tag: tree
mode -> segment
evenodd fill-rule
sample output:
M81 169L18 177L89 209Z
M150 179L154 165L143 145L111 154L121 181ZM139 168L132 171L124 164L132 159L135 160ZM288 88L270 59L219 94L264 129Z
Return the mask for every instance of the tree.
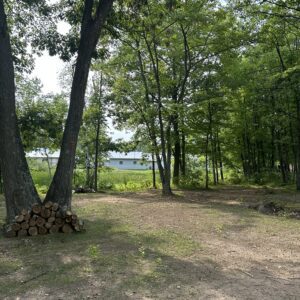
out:
M147 132L156 156L164 193L170 193L171 166L171 157L174 156L173 183L179 184L180 175L185 175L186 165L186 156L189 110L198 100L197 96L205 89L204 85L208 82L207 77L219 81L211 85L209 98L219 97L215 91L220 90L219 84L220 80L215 74L219 71L225 53L234 53L245 43L241 37L241 32L237 30L237 20L231 12L217 6L217 2L203 1L183 2L185 1L164 2L158 3L149 1L146 6L133 16L135 24L134 28L125 20L117 30L121 36L121 44L117 50L117 54L111 64L118 67L117 76L113 70L115 78L113 87L116 97L117 117L133 127L143 127ZM216 138L214 153L219 156L220 148ZM165 17L161 18L162 11ZM218 158L217 163L222 163Z
M98 192L99 172L99 166L101 165L112 145L111 139L107 136L107 120L106 122L107 110L106 99L108 96L105 82L106 80L101 70L100 73L94 72L89 100L83 116L83 123L80 131L78 152L84 157L87 171L86 186ZM91 169L93 169L93 175L90 174Z
M62 142L60 155L56 171L45 200L57 202L63 207L70 208L72 195L72 182L75 159L76 148L82 117L84 106L84 99L91 60L100 36L100 34L106 19L112 8L113 0L103 0L96 3L92 0L85 0L81 26L80 41L70 97L70 105L67 119Z
M3 0L0 0L0 7L0 82L0 151L1 169L3 181L6 202L7 220L9 222L13 221L14 217L23 209L30 208L32 204L41 202L32 180L26 160L18 126L17 121L15 103L15 82L13 60L12 52L7 23L7 19L5 13Z
M48 154L58 149L60 145L67 111L67 103L63 95L42 95L40 82L36 79L28 79L26 78L17 80L18 87L17 92L17 110L19 127L20 127L23 144L26 151L42 151L45 155L47 159L49 176L52 180L51 167Z
M1 46L0 51L0 86L1 90L0 95L0 115L1 135L0 142L1 148L0 153L7 211L7 218L8 222L12 221L15 215L19 213L21 209L28 208L33 204L40 201L32 180L25 157L17 122L15 107L15 92L13 58L3 0L0 0L0 42ZM81 33L76 66L73 80L69 112L64 133L60 158L57 169L48 193L46 197L46 201L51 200L57 202L66 208L71 206L71 182L74 165L76 145L81 121L84 104L84 97L90 64L94 52L104 23L112 7L113 0L105 0L97 2L90 0L85 0L81 25ZM49 46L55 49L52 45L41 43L42 47Z

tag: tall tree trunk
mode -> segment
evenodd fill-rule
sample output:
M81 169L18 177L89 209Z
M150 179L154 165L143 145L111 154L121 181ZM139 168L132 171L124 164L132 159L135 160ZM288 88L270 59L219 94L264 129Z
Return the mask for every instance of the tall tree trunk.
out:
M0 166L0 194L4 193L3 192L3 182L2 178L1 165Z
M186 175L186 145L185 134L183 131L181 134L181 173L183 177Z
M215 162L216 160L214 148L213 133L213 128L212 130L213 122L212 109L211 105L211 101L209 100L208 104L208 108L209 126L209 136L211 152L212 167L213 177L213 181L215 186L217 183L216 173L215 166L216 166Z
M90 159L88 150L87 149L86 156L85 164L86 168L86 177L85 186L88 188L92 187L91 186L91 178L90 169L91 171L90 163Z
M163 186L163 194L166 195L171 195L173 194L171 188L171 159L172 151L171 132L171 120L169 120L166 130L166 149L167 163L165 167L165 186Z
M296 103L297 121L297 155L296 178L296 188L299 192L300 188L300 97L296 95Z
M274 170L275 168L275 129L273 125L272 124L271 133L271 149L270 166L271 170Z
M217 183L216 173L215 166L215 158L212 147L212 139L211 142L211 159L212 163L211 166L212 164L213 178L213 182L215 186Z
M206 173L205 180L205 188L208 189L209 185L209 176L208 163L209 161L208 156L209 140L209 133L208 131L206 136L205 153L205 175Z
M15 107L15 91L14 70L11 46L4 7L3 0L0 0L0 159L3 181L6 204L7 222L13 221L15 216L23 209L29 209L33 203L40 202L40 200L36 190L27 164L18 126Z
M155 158L153 150L152 153L152 185L155 190L157 188L156 183L156 177L155 162Z
M287 183L287 178L285 162L283 155L281 141L281 137L279 133L278 136L278 140L277 144L279 157L280 165L280 167L282 178L283 183Z
M222 154L220 142L219 137L218 130L217 132L217 136L216 134L217 142L217 147L219 160L220 174L222 182L224 181L223 165Z
M56 171L45 199L57 202L66 209L71 207L72 189L72 176L74 167L77 142L82 118L85 101L84 100L88 77L92 56L98 42L103 25L111 9L114 0L104 0L100 1L93 17L94 7L94 0L86 0L84 10L81 28L80 42L75 70L72 85L69 110L62 142L60 155Z
M167 152L165 140L165 133L163 120L162 115L162 105L161 100L160 81L159 74L156 67L158 61L157 52L154 58L154 56L149 42L144 34L143 38L144 38L150 56L154 74L156 80L158 93L159 103L157 104L159 129L159 136L161 143L161 149L158 145L157 140L157 135L155 125L154 117L147 118L143 110L140 110L141 115L147 127L149 135L153 145L153 150L155 153L157 164L162 185L162 191L163 195L172 195L170 180L170 175L168 177L168 172L170 173L170 165L171 161L167 157L166 151ZM144 65L141 53L139 50L139 42L140 41L136 40L137 54L139 62L139 66L144 87L145 91L145 98L146 102L149 106L154 104L153 100L151 101L152 96L150 96L147 79L145 73L144 69ZM162 155L162 159L160 156L160 149Z
M167 196L172 195L171 184L171 137L170 132L171 120L168 120L167 126L163 116L162 92L161 85L159 67L159 57L157 51L157 46L155 34L153 31L152 44L153 42L153 48L151 48L151 44L148 40L145 33L143 37L145 41L149 54L151 62L153 69L153 74L155 79L157 91L157 107L158 119L159 135L161 146L161 151L163 166L162 165L160 158L159 168L162 185L162 191L163 195ZM157 158L158 157L158 153L156 153Z
M162 194L167 196L172 195L172 192L170 182L170 178L169 178L166 176L165 167L163 166L161 158L158 151L156 151L155 154L156 154L156 158L159 171L161 181L162 185Z
M98 190L98 164L99 150L99 146L100 128L100 118L98 118L97 123L96 133L95 148L95 153L94 170L94 189L96 193Z
M94 171L94 189L96 193L98 190L98 175L99 153L100 143L99 143L101 124L102 104L102 93L103 81L103 77L102 72L100 76L99 97L97 97L98 103L98 110L96 130L95 145L95 152Z
M218 163L218 156L216 142L216 136L214 136L213 141L213 148L215 160L215 164L216 176L216 182L219 183L219 173L218 166L219 168Z
M44 149L44 153L46 157L47 164L48 170L48 172L50 180L52 179L51 166L49 156L46 149Z
M174 137L174 158L173 177L173 184L177 185L179 184L180 168L181 153L180 136L178 122L178 116L179 115L175 116L173 121Z

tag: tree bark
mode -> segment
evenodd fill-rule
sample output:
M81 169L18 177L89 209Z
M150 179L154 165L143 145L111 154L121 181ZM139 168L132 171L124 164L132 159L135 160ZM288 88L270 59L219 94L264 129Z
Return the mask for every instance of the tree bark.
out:
M1 165L0 166L0 194L4 193L3 192L3 182L2 178Z
M209 133L208 131L206 135L205 152L205 188L208 189L209 187L209 178L208 161L209 161L208 156L209 140Z
M172 195L171 184L171 137L170 132L171 120L168 120L168 124L166 126L166 122L163 117L163 113L162 94L160 77L159 68L159 59L157 51L156 36L155 38L155 34L152 39L153 47L153 51L149 42L144 33L144 38L149 54L151 62L153 69L153 74L155 79L157 91L157 103L158 121L159 135L161 146L162 162L159 156L158 152L156 153L159 170L161 179L162 187L162 194L166 196ZM163 167L162 165L163 161Z
M218 130L217 132L217 136L216 134L217 142L218 154L219 158L219 162L220 174L222 182L224 182L223 164L222 155L221 147L219 137Z
M186 145L185 134L186 133L182 132L181 137L181 173L183 177L186 175Z
M48 170L48 172L50 180L52 179L51 166L49 158L49 156L46 149L44 149L44 153L46 157L47 164Z
M152 152L152 185L155 190L157 188L156 183L156 177L155 162L155 157L153 151Z
M98 101L98 108L99 110L97 116L96 134L95 141L95 152L94 171L94 189L96 193L98 190L98 178L99 150L100 146L99 144L101 121L102 105L101 100L102 102L102 93L103 77L101 72L100 81L100 85Z
M95 147L95 158L94 165L95 163L94 170L94 189L96 193L98 190L98 167L99 161L98 163L99 153L99 145L100 127L100 119L98 119L97 122L96 134Z
M71 208L72 188L72 176L74 167L77 142L85 103L84 99L92 56L98 42L103 25L111 9L114 0L101 0L93 17L94 0L86 0L84 10L81 28L81 34L77 60L73 79L70 100L70 105L64 133L61 147L61 151L56 171L48 192L46 196L46 201L50 201L57 202L65 209Z
M297 97L296 95L296 103L297 121L297 156L296 173L296 188L299 192L300 188L300 97Z
M180 136L178 122L178 116L175 116L173 121L174 139L174 158L173 177L173 184L178 185L179 183L180 169L181 151Z
M90 159L88 150L87 149L86 156L85 164L86 168L86 176L85 185L87 188L91 188L91 176L90 172L91 170L90 163Z
M153 148L153 152L155 153L157 164L162 185L162 191L163 195L170 195L172 194L170 182L170 176L166 175L166 167L168 167L166 163L166 149L165 145L166 144L162 145L162 149L159 148L157 141L157 135L155 125L154 117L150 115L150 118L146 116L143 110L140 110L141 115L145 123L148 130L149 136L152 142ZM141 75L145 91L145 96L146 104L150 106L150 105L154 103L150 96L147 79L145 73L144 69L144 65L141 53L139 50L139 41L136 39L137 53ZM160 126L159 131L161 140L164 140L164 130L162 121L161 110L161 102L158 106L158 110ZM152 51L145 35L144 37L154 70L156 70L155 66L155 61L153 56ZM158 91L160 90L159 85L159 77L160 76L156 77L158 85ZM160 156L160 150L161 150L163 159ZM153 173L153 182L155 177L155 173Z
M20 132L17 123L17 119L15 107L15 87L13 59L4 6L3 0L0 0L0 159L6 203L7 222L12 222L15 216L23 209L29 209L33 203L40 202L40 200L36 190L29 170L20 136Z

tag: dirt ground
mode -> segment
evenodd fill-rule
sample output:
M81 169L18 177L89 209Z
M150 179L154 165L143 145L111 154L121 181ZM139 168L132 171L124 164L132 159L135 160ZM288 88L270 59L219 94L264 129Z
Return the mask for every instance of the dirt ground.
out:
M87 232L80 235L70 235L66 237L61 234L42 237L11 240L0 238L0 299L300 299L300 220L291 219L284 216L268 216L247 208L247 204L272 200L293 207L300 207L300 194L261 189L226 188L221 190L203 191L176 191L176 196L163 199L157 191L137 193L77 195L74 200L74 208L86 219Z

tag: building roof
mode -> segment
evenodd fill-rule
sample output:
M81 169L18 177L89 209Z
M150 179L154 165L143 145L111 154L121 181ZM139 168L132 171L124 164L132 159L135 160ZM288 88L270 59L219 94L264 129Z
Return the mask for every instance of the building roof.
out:
M38 150L34 151L28 152L26 154L26 157L31 158L46 158L46 155L44 150ZM51 152L53 151L46 150L47 153L49 158L59 158L60 152L61 151L57 151Z
M108 159L116 159L121 160L119 159L126 160L140 160L144 159L148 161L152 161L151 155L146 153L134 151L128 152L123 152L109 151L108 154ZM46 154L45 154L44 150L36 150L38 151L33 151L26 153L26 157L31 158L46 158ZM59 149L58 151L51 152L47 151L49 158L59 158L60 153Z
M150 154L146 154L142 152L130 151L132 152L121 152L112 151L108 152L108 158L111 159L120 159L127 160L125 159L132 160L140 160L142 159L151 160L151 156Z

